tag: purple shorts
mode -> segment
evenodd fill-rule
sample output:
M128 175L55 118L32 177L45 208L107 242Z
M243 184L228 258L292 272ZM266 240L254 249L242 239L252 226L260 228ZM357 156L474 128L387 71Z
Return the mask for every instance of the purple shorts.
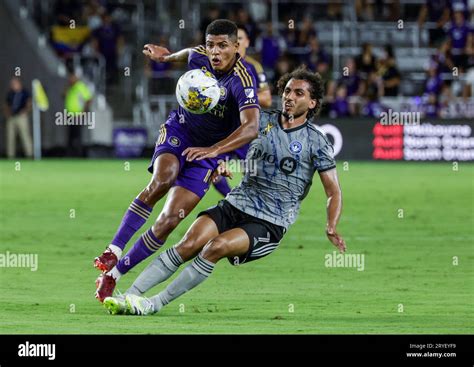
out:
M156 143L154 153L148 168L148 172L153 173L153 166L154 162L158 156L164 153L170 153L174 155L178 158L180 165L180 171L176 180L173 186L180 186L185 188L194 193L201 198L205 195L209 187L210 179L212 172L217 168L219 160L225 159L224 155L214 158L197 161L187 162L185 156L182 156L182 153L186 148L196 146L191 140L188 135L184 124L180 124L176 119L176 113L173 111L166 122L160 128L160 133Z

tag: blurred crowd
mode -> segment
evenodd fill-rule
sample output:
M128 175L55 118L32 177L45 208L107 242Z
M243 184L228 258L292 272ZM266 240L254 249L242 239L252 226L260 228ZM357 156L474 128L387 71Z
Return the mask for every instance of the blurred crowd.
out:
M78 54L84 57L102 57L105 63L106 75L106 80L108 84L117 81L118 62L125 43L121 28L118 21L113 18L120 18L117 14L113 12L114 7L107 6L107 0L89 0L85 1L75 0L57 0L55 3L52 22L53 23L50 29L50 37L51 43L57 54L67 62L68 66L72 64L71 60L74 55Z
M397 64L397 46L393 44L382 47L375 47L369 43L361 45L359 54L355 56L349 55L343 59L341 70L334 70L332 56L320 41L315 26L318 20L345 20L344 8L341 1L329 1L325 4L302 3L295 6L290 2L281 2L279 6L280 22L276 24L271 22L271 4L268 0L247 4L227 3L216 5L203 5L199 30L192 33L182 48L203 43L205 27L214 19L227 18L245 26L250 39L248 54L261 63L267 75L268 83L274 96L276 82L280 76L301 64L305 64L310 69L318 72L328 81L324 113L332 117L359 115L378 116L381 110L387 109L379 100L383 97L395 97L403 94L400 87L403 77ZM421 30L427 26L429 37L429 46L436 50L431 57L425 71L427 76L422 89L417 94L428 115L438 116L440 109L455 98L471 99L474 82L474 31L472 27L474 0L429 0L419 8L415 18ZM105 61L108 83L114 83L124 42L120 24L120 13L104 0L57 0L54 11L54 24L51 28L51 41L58 55L66 59L77 53L84 55L101 55ZM353 5L357 22L382 21L397 21L400 17L400 1L356 0ZM145 73L150 77L164 77L160 90L167 92L172 91L173 84L165 73L176 66L151 62L146 64ZM153 34L153 41L169 48L171 34ZM64 35L71 30L71 22L75 22L74 35Z

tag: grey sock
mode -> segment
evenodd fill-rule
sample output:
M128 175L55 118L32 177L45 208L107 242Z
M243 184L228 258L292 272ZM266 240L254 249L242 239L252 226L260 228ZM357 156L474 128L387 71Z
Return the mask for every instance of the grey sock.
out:
M132 285L126 292L126 294L130 294L141 295L153 287L169 278L170 276L174 274L183 261L175 248L173 247L160 254L157 258L153 260L137 278Z
M154 305L157 312L165 305L198 285L208 278L208 276L212 273L215 264L205 259L199 254L193 261L193 262L186 267L173 282L168 285L166 289L161 292L157 295L150 298Z

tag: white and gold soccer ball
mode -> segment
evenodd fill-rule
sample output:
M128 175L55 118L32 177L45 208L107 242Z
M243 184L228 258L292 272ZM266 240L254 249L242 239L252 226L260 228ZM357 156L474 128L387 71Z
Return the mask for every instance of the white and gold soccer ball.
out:
M220 87L219 87L217 79L210 73L199 69L195 69L187 72L180 77L177 83L176 90L176 97L178 102L181 107L190 112L196 114L202 114L206 113L215 107L217 104L221 95Z

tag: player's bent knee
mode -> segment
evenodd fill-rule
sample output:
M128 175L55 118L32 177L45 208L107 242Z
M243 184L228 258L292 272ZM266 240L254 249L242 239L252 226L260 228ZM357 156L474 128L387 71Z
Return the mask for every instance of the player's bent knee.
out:
M155 179L150 182L147 186L142 193L144 196L143 201L146 203L154 204L164 196L169 190L173 186L174 181L170 180L159 180L159 181Z
M229 251L228 246L226 242L218 238L217 238L210 241L206 245L203 250L202 255L205 259L215 262L224 257L226 257Z
M176 249L184 262L185 262L193 258L201 249L199 245L196 241L190 240L182 240L176 247Z
M184 218L182 218L178 215L168 215L163 218L163 226L167 228L173 229L177 227L182 220Z
M164 192L168 192L169 190L172 186L174 182L175 181L172 179L161 180L155 179L151 181L147 187L148 191L152 194L159 194Z
M178 216L180 215L164 214L162 213L157 220L152 228L153 231L155 235L164 234L168 234L174 230L179 224L184 217Z

